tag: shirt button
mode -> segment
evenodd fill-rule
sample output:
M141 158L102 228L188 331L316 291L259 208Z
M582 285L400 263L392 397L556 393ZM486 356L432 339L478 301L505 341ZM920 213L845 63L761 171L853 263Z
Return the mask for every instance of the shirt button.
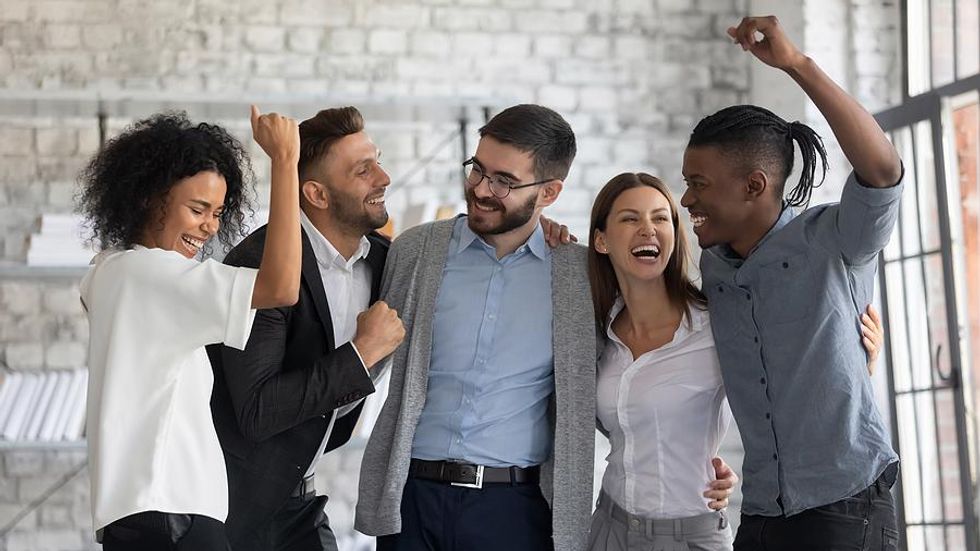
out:
M717 289L719 293L723 293L724 292L724 288L721 286L720 285Z
M774 453L772 457L773 457L773 460L777 460L778 458L777 459L777 454Z
M631 519L631 525L634 526L638 526L639 524L639 520L637 519Z
M751 301L751 294L746 294L746 299L750 301Z
M767 384L766 383L766 379L764 377L760 379L760 383L763 385Z
M754 337L753 339L755 343L758 343L759 341L758 337Z
M786 269L789 267L789 263L787 262L783 262L782 265L783 268Z
M771 415L770 413L766 413L765 415L766 419L771 419Z

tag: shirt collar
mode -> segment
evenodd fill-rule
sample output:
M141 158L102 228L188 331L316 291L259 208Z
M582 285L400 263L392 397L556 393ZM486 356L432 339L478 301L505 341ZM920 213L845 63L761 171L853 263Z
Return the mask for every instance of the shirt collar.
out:
M363 235L358 248L350 259L345 259L327 238L322 235L305 213L300 210L301 223L309 238L317 263L324 267L338 267L350 270L356 262L367 257L371 246L370 241Z
M764 243L773 235L791 222L797 215L794 209L784 201L782 210L774 225L770 229L756 244L749 252L746 258L751 255ZM744 261L745 259L740 256L726 243L715 248L716 252L724 259L728 261Z
M470 228L468 224L466 215L460 215L456 224L456 232L459 237L458 245L452 254L458 254L474 244L477 243L489 251L495 251L495 248L474 232ZM524 245L518 248L516 252L521 251L525 246L532 254L540 259L545 260L549 258L551 253L551 249L545 240L542 227L538 224Z
M701 308L694 303L689 305L690 316L685 315L675 335L674 340L678 341L689 332L701 332L706 326L709 321L707 310ZM612 323L625 306L624 300L621 294L618 294L610 310L608 318L606 321L606 334L611 338L615 337L612 328Z

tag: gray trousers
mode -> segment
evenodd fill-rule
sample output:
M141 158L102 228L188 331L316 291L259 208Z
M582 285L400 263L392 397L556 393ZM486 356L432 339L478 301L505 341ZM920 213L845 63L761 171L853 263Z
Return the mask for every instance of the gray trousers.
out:
M628 513L602 492L592 519L588 551L732 551L732 535L725 511L711 512L697 516L671 520L649 519Z

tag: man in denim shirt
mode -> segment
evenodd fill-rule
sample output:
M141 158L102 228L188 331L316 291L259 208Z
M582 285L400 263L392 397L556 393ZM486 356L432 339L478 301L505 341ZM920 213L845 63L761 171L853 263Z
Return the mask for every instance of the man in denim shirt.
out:
M688 188L681 202L688 209L703 252L701 268L728 397L742 435L745 450L742 522L735 543L735 550L892 549L897 540L895 508L890 489L896 477L898 460L875 402L853 319L872 298L877 255L887 242L899 211L902 173L901 159L873 118L792 44L774 17L747 18L728 32L737 43L768 65L781 69L796 81L825 116L853 168L839 204L816 207L797 215L792 207L809 203L819 157L826 171L826 155L821 140L809 127L797 122L789 123L763 108L736 105L703 119L694 130L685 155L683 171ZM793 165L794 143L799 145L803 158L802 177L784 201L783 187Z

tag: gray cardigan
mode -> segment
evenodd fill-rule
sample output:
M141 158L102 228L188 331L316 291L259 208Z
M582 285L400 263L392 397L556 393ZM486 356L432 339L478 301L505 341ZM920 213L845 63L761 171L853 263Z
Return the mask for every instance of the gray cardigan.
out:
M432 318L448 252L454 220L445 220L416 227L407 231L392 244L382 281L381 298L399 312L407 331L406 339L394 353L388 397L366 447L361 468L354 528L368 535L385 535L401 532L400 508L403 488L407 478L415 429L425 402L432 340ZM586 249L578 245L562 245L552 251L553 337L555 388L549 409L554 435L552 456L542 469L542 492L552 506L554 543L556 551L578 551L586 548L592 506L594 457L596 355L593 309L586 267Z

